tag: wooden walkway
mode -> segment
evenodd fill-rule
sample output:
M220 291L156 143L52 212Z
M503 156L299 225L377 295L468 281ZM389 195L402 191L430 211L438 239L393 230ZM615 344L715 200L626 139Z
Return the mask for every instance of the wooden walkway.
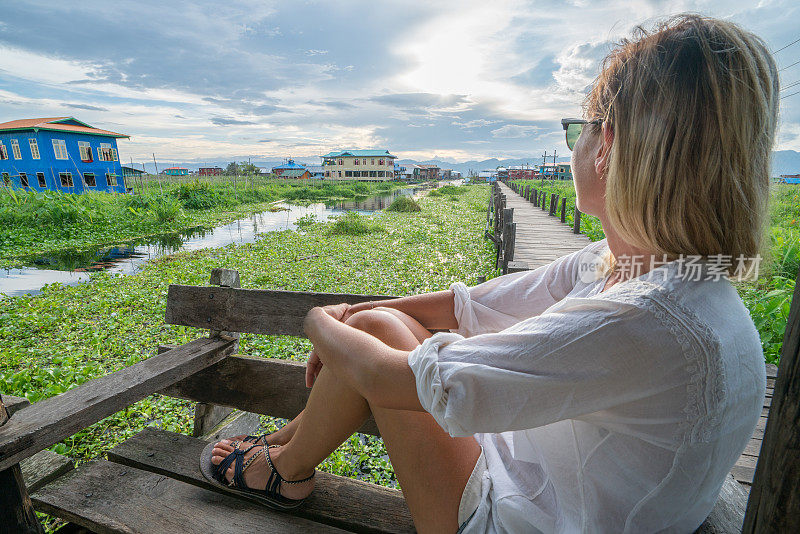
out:
M502 182L498 182L501 191L506 197L506 207L514 209L513 220L516 225L516 234L513 261L518 262L525 262L531 270L550 263L561 256L580 250L591 242L589 238L582 234L575 234L570 226L561 222L557 216L549 216L547 211L540 209L512 190Z
M506 197L506 208L514 208L513 220L516 224L516 238L513 261L527 262L529 270L551 262L559 257L581 249L591 242L584 234L574 234L571 227L561 222L559 217L549 216L547 211L535 206L502 182L498 182L501 191ZM757 424L755 431L744 452L730 473L748 491L752 483L764 433L767 417L771 403L777 370L776 365L767 365L767 388L761 416Z

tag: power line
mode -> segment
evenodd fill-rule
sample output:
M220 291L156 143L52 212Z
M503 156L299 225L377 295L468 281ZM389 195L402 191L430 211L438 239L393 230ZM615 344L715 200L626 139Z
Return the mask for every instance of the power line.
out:
M799 94L800 94L800 91L799 91L786 95L780 98L782 99L789 98L787 97L793 96Z
M794 63L784 67L778 70L778 72L779 72L796 65L799 64L800 64L800 61L798 61Z
M800 39L798 39L794 41L777 50L771 53L773 53L774 54L783 50L796 43L800 42Z
M800 84L800 81L795 81L797 82L794 82L781 88L781 91L785 91L785 90L797 85Z

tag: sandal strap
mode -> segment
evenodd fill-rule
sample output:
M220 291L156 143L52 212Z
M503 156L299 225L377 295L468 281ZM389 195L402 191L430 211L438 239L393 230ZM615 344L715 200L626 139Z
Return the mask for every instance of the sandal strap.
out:
M250 462L255 455L251 456L247 461L244 461L244 455L258 445L252 445L245 450L237 449L242 451L241 454L237 454L237 459L242 457L242 461L236 461L234 464L234 475L229 485L238 488L248 488L243 477L244 469Z
M230 444L235 449L225 457L221 463L216 466L214 473L215 478L221 482L226 483L225 474L232 464L241 453L240 449L237 448L240 443L241 442L235 441Z
M289 481L285 479L280 475L272 462L268 449L278 447L281 445L269 445L271 446L262 448L261 452L265 457L272 471L267 482L264 492L271 497L283 497L279 491L282 483L292 484L293 483L301 483L312 479L315 475L316 471L310 476L302 479Z

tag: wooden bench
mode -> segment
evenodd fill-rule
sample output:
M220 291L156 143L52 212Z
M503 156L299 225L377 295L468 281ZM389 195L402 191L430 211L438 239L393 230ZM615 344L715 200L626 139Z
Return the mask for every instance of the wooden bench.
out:
M282 418L294 418L304 407L310 391L304 384L304 363L236 355L238 333L303 336L302 320L312 307L347 302L351 304L393 297L377 295L357 295L238 289L238 272L214 269L211 287L171 285L167 296L166 323L209 329L211 334L177 347L162 347L155 356L51 398L27 406L24 401L6 402L0 397L0 532L42 532L33 509L69 520L69 532L87 531L104 533L131 532L233 533L246 532L414 532L414 526L401 491L320 472L315 490L304 505L292 513L277 513L257 504L221 493L206 482L199 471L199 454L206 440L148 428L108 452L107 459L96 459L74 470L64 469L52 480L27 488L20 463L86 427L156 392L197 402L196 429L222 406ZM747 496L730 476L714 510L699 532L740 532ZM783 495L797 525L799 515L791 481ZM358 432L379 435L374 421L370 418ZM770 431L773 425L771 414L760 456L770 449ZM789 320L797 321L799 300L796 291ZM751 497L762 494L757 470ZM779 372L775 395L783 388ZM784 345L784 361L793 362ZM768 511L760 519L770 518Z

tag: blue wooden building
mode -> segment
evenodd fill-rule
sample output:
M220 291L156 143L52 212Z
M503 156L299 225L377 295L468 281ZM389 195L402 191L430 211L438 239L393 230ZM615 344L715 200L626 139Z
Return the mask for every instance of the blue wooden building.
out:
M130 137L122 134L95 128L72 117L56 117L52 118L24 119L0 123L0 174L3 184L7 187L37 191L51 190L73 193L96 191L125 193L126 188L117 150L117 139Z

